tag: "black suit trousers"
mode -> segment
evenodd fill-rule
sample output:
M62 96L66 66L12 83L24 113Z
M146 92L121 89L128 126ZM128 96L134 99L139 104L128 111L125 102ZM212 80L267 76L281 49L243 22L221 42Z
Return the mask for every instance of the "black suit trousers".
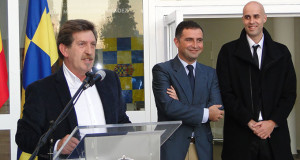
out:
M259 137L255 137L251 143L250 149L251 151L251 160L274 160L271 147L269 143L269 139L260 139Z

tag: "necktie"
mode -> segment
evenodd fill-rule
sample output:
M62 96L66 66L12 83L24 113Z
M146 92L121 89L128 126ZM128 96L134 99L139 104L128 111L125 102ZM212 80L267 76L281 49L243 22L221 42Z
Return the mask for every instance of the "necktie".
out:
M254 45L252 46L253 48L253 56L252 57L255 64L259 69L259 64L258 60L257 49L260 45Z
M195 80L193 72L194 67L191 65L187 65L187 69L189 70L188 76L190 83L193 94L194 92Z

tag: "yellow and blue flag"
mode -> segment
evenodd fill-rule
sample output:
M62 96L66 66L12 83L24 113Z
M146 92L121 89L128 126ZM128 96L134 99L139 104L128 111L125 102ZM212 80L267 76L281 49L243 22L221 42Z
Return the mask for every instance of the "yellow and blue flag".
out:
M29 0L28 9L28 14L26 31L24 53L24 58L22 74L22 97L21 118L22 116L23 106L25 102L25 90L28 85L37 80L41 79L50 75L51 73L51 66L56 62L58 58L58 54L52 23L48 6L47 0ZM30 154L23 153L18 149L18 160L24 159L28 160Z

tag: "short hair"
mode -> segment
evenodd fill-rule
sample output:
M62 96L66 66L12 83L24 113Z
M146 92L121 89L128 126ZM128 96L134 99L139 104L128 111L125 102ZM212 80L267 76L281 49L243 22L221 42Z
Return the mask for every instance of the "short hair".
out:
M181 39L180 38L184 29L200 29L203 33L203 30L201 26L197 23L193 21L189 21L191 20L187 21L183 21L179 24L178 25L175 32L175 36L177 39Z
M69 20L62 25L58 34L57 41L57 45L59 56L60 58L64 59L64 57L59 49L59 45L62 44L67 45L65 46L70 47L74 40L73 35L73 34L78 32L91 30L92 31L94 35L96 40L97 40L97 33L95 29L95 27L93 23L86 20L80 19L76 19L74 20Z

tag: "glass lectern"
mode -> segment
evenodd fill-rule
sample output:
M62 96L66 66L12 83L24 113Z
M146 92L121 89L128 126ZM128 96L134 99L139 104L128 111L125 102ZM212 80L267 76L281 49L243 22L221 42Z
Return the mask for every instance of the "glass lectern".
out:
M54 157L55 160L62 159L69 159L92 160L160 160L160 147L174 132L181 124L181 121L169 121L167 122L157 122L143 123L121 124L106 125L90 126L79 126L75 128L65 143ZM80 142L76 147L71 154L67 155L61 154L61 152L68 142L72 137L77 138Z

